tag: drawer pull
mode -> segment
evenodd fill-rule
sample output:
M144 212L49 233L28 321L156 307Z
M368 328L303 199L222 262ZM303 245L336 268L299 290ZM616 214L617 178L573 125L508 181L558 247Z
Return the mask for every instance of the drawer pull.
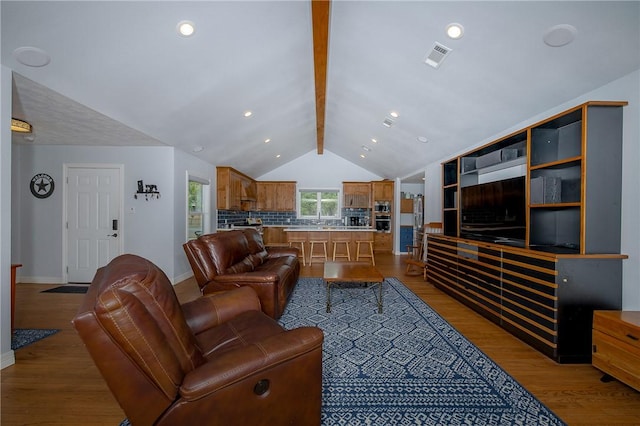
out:
M640 340L640 338L637 337L631 334L627 334L626 336L631 339L636 341Z

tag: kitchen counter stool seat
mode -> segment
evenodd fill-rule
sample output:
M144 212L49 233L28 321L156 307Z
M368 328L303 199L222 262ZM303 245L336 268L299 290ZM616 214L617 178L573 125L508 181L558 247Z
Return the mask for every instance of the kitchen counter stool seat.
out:
M373 244L372 239L367 241L356 241L357 247L356 257L356 261L360 261L361 258L366 259L371 259L372 265L375 266L375 262ZM366 247L368 246L368 251L366 254L361 248L362 244Z
M338 258L345 258L349 261L351 261L350 248L350 239L343 239L345 240L337 239L333 239L333 248L332 259L334 262ZM340 244L344 244L345 250L338 253L338 247Z
M306 262L305 257L306 257L305 250L305 244L306 238L302 237L300 238L292 236L290 237L289 238L289 244L288 242L289 247L295 247L297 246L294 246L299 244L300 252L300 257L302 258L302 262L303 266L306 266Z
M310 247L309 252L309 263L311 266L314 258L319 259L323 259L325 262L328 261L327 240L309 240ZM317 251L314 247L317 245L323 248L321 253L317 253L318 249Z

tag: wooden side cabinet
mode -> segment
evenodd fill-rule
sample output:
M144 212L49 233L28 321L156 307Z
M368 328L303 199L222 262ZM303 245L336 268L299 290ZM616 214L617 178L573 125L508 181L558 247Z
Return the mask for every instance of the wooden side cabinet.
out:
M585 257L544 253L496 244L479 242L430 233L427 246L427 273L429 282L439 289L452 296L559 363L590 363L592 359L592 319L594 310L616 310L621 308L622 288L622 256L608 255Z
M617 379L640 392L640 311L611 311L595 310L593 318L592 353L592 365L607 374Z

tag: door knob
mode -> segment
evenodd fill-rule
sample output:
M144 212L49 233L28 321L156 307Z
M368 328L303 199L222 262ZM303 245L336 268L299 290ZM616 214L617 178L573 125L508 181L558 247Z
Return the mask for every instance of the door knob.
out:
M116 233L109 235L106 236L112 237L116 237L119 235Z

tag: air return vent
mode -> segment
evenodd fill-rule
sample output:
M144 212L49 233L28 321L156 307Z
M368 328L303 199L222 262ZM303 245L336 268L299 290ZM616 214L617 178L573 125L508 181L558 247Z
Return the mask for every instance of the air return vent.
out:
M453 50L445 46L436 42L431 52L430 51L425 61L425 63L435 68L438 68L442 62L448 55L451 51Z

